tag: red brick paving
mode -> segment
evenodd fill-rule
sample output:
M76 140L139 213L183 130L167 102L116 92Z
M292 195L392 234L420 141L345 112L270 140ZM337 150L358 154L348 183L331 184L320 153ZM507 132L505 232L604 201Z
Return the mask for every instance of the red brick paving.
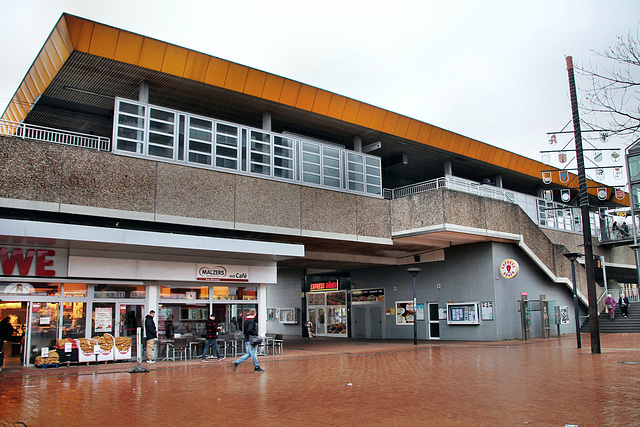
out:
M262 356L258 359L267 372L254 374L250 361L243 362L233 374L231 356L222 362L202 363L198 360L147 365L149 373L127 373L134 364L107 364L42 370L33 368L7 370L0 374L0 424L36 426L139 425L237 426L256 423L262 426L341 425L500 426L532 425L541 426L639 426L640 334L602 334L602 355L591 355L589 335L582 335L583 349L577 349L574 335L545 340L494 342L420 342L416 348L409 341L367 341L351 340L285 341L285 355Z

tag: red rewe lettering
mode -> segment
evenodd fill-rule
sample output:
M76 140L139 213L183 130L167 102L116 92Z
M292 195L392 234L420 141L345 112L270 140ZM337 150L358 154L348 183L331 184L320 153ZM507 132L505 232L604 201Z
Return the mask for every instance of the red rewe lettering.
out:
M55 256L55 250L37 250L36 267L36 276L55 276L55 270L51 269L51 270L45 268L53 266L54 262L52 259L47 259L47 257L51 257Z
M20 275L28 275L33 261L33 258L36 253L36 249L28 249L26 255L23 255L23 252L21 248L14 248L10 257L8 249L9 248L3 247L0 250L0 262L2 265L3 274L8 275L12 275L14 272L16 264L18 265L18 271Z

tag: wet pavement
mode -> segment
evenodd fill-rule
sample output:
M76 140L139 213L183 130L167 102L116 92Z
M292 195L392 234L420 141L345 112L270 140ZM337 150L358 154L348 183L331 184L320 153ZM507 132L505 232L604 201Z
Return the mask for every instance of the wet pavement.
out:
M601 334L602 355L591 355L589 334L582 334L582 349L577 349L575 334L544 340L492 342L455 342L421 341L415 347L412 341L372 341L345 339L285 340L285 354L258 357L265 373L255 373L249 359L232 372L232 356L221 362L202 363L199 359L141 365L151 369L146 373L129 373L133 363L117 363L48 369L30 368L5 369L0 375L0 425L40 426L137 425L237 426L256 423L262 426L336 425L505 426L531 425L544 426L640 426L640 334Z

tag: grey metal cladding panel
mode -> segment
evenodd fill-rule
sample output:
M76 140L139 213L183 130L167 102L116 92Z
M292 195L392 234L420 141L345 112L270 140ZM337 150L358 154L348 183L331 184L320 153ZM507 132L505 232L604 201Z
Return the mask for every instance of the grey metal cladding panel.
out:
M359 236L382 238L391 239L390 201L383 199L376 199L368 197L357 196L356 200L357 208L357 232Z
M299 230L301 226L301 186L266 179L262 179L245 176L236 176L235 201L235 221L244 224L253 224L294 229Z
M58 203L63 159L64 148L57 145L6 137L0 137L0 189L0 197L5 198Z
M186 166L163 163L157 163L157 189L156 208L158 214L230 222L234 221L234 201L235 175Z
M301 187L301 224L303 230L307 230L323 232L356 235L356 196L354 195L309 187Z
M62 172L61 203L65 204L121 210L152 213L155 205L156 175L156 162L115 155L107 152L98 152L81 148L67 147L65 152L64 167Z

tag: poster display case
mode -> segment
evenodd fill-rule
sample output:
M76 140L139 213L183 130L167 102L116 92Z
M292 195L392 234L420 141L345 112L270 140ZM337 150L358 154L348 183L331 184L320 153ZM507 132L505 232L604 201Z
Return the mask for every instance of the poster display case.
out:
M283 308L281 309L280 310L280 323L287 324L298 324L298 310L295 308Z
M476 325L480 324L480 302L463 302L461 303L447 303L447 324L452 325Z

